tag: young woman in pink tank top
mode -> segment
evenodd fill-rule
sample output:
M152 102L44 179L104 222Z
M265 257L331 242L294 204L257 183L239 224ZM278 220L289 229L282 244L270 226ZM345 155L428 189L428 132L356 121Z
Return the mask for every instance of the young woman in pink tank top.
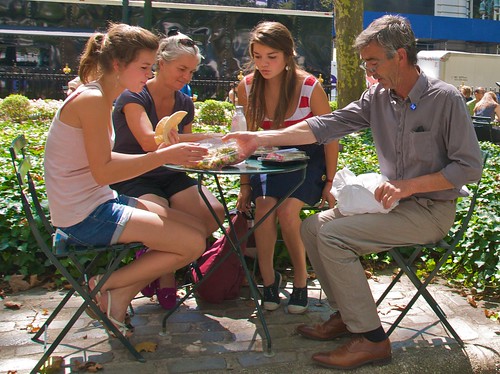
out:
M141 289L161 275L183 267L199 257L205 248L206 229L204 223L198 218L152 202L116 194L108 185L132 178L169 162L194 166L207 152L204 148L192 143L180 143L169 146L164 146L147 153L132 155L113 152L113 132L111 116L114 101L124 89L139 93L151 75L158 45L157 37L143 28L122 24L112 24L106 34L97 33L90 37L81 59L79 75L83 83L65 102L51 125L46 146L45 171L47 191L52 221L57 228L59 236L65 238L67 244L106 245L118 243L141 242L150 250L138 259L114 272L101 289L95 300L114 324L128 337L132 332L124 322L128 305ZM98 275L89 279L90 290L96 286ZM175 133L170 133L170 141L176 144L177 137ZM96 82L89 82L89 77L97 77Z

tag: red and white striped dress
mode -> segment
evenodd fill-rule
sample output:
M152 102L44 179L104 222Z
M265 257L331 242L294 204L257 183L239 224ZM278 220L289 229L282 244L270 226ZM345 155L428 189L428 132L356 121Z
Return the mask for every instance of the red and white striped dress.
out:
M324 149L323 145L313 144L293 147L306 152L309 157L305 182L289 197L294 197L310 205L316 204L320 199L325 182L326 168ZM300 172L281 174L251 176L251 182L254 199L260 196L270 196L279 198L285 194L289 188L300 176ZM292 115L284 121L284 128L293 125L313 116L310 104L313 91L318 82L314 76L310 75L304 79L296 109ZM244 77L245 88L248 98L253 78L253 74ZM272 121L266 117L260 126L263 130L268 130L272 128Z

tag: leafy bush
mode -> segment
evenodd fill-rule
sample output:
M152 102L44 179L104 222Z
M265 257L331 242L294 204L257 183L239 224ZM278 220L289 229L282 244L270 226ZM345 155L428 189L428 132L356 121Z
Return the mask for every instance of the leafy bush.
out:
M481 142L481 149L488 153L489 157L483 173L479 195L476 205L475 212L471 219L459 251L455 252L453 259L446 264L444 269L454 280L463 284L468 287L476 287L480 292L488 288L494 288L500 286L500 203L499 199L500 191L500 146L487 142ZM468 206L460 200L457 206L457 213L459 217L464 217ZM452 231L457 230L453 227Z
M9 120L15 122L21 122L29 118L31 104L29 99L23 95L17 94L10 94L7 98L3 99L0 105L0 114L5 120Z
M232 116L234 112L234 108L232 104L228 102L212 100L205 100L200 106L195 121L202 125L209 126L215 128L212 131L223 128L229 128L231 123Z
M0 157L2 168L0 180L1 197L2 201L0 209L0 258L0 274L10 274L19 273L24 275L45 273L49 264L47 259L38 252L37 244L28 227L20 201L12 165L7 147L17 135L24 133L29 143L29 152L33 166L33 179L42 181L44 145L48 127L46 122L28 120L22 123L2 122L2 142L5 146L0 151ZM42 205L47 206L47 202L41 197L45 195L45 185L38 183Z
M31 110L29 117L32 119L35 119L39 121L45 121L50 122L64 101L61 100L38 99L32 101Z

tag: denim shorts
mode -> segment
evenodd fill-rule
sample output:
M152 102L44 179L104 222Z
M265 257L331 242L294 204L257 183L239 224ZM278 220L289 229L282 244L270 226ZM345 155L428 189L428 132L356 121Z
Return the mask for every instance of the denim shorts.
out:
M137 199L124 195L119 195L117 198L109 200L101 204L82 221L70 227L61 227L57 228L54 238L53 246L58 254L65 252L65 246L103 246L116 244L137 203Z

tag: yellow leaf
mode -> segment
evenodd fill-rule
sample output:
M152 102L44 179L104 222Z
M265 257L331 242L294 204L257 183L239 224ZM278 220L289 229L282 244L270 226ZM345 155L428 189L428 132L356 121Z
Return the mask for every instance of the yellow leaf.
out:
M62 368L64 361L63 357L59 356L50 356L42 367L41 366L40 372L46 374L59 372Z
M36 326L32 324L28 324L26 330L27 328L27 332L33 334L37 333L40 329L40 326Z
M142 342L135 345L135 349L139 352L143 352L141 351L148 352L155 352L157 348L157 343L151 342Z

